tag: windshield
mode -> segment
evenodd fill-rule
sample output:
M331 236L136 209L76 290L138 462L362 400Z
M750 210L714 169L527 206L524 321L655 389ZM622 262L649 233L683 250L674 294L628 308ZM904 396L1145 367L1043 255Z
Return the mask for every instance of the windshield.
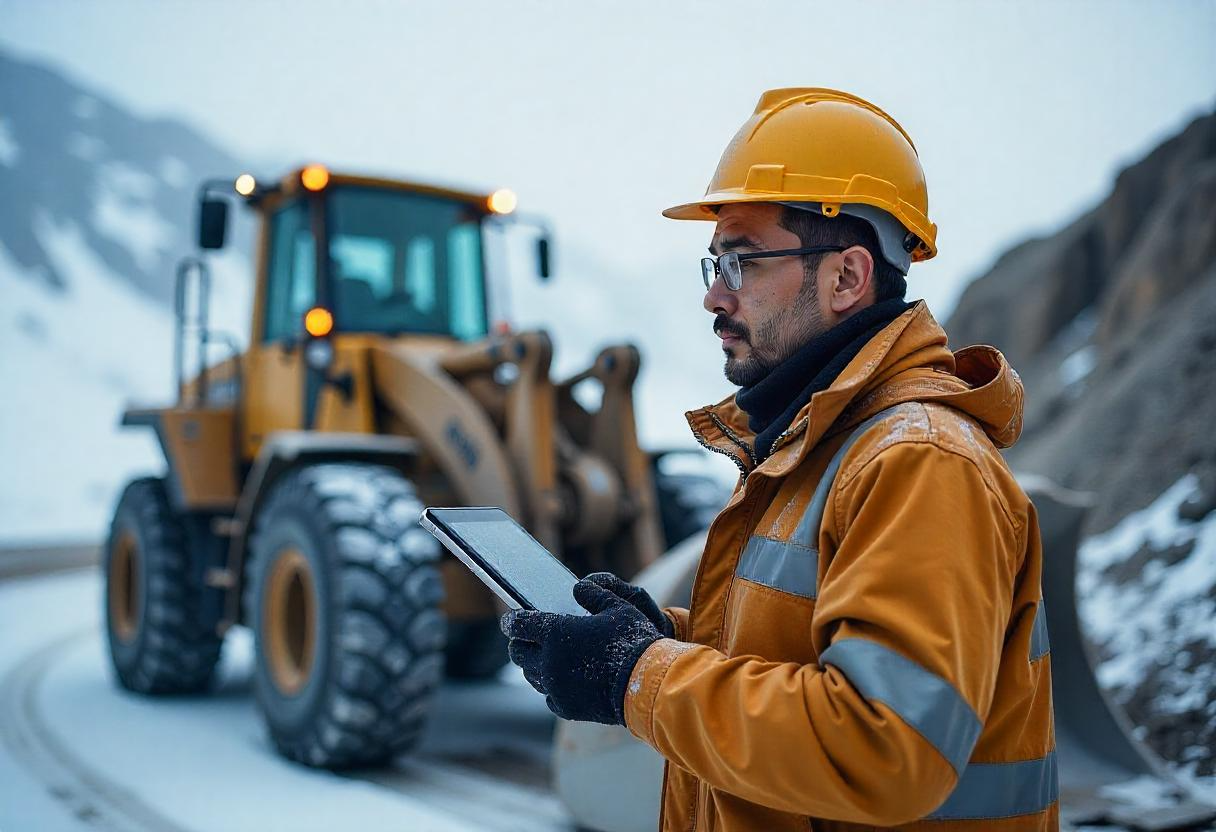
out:
M465 202L404 191L349 186L332 188L327 199L332 296L337 331L446 334L462 340L477 340L488 333L479 213Z

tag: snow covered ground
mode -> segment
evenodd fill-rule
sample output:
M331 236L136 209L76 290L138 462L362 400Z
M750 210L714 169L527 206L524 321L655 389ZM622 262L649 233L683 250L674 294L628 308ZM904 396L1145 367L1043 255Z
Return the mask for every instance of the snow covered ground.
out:
M1216 744L1216 608L1216 511L1196 523L1180 518L1179 508L1199 490L1198 479L1188 474L1177 482L1148 507L1127 516L1113 529L1084 541L1078 552L1078 581L1079 613L1087 636L1098 650L1098 681L1130 714L1141 736L1201 785L1211 802L1216 802L1216 776L1213 749Z
M500 683L492 692L472 686L450 691L448 712L438 714L442 743L429 740L419 758L367 776L347 777L303 768L276 757L266 739L249 690L251 653L247 639L237 638L227 647L218 690L206 697L149 699L122 692L111 682L99 622L100 581L93 571L6 581L0 589L0 757L0 829L81 832L103 828L179 830L419 830L569 830L562 808L541 786L520 785L460 764L462 721L466 746L493 721L499 734L482 745L502 747L530 737L546 748L553 721L540 698L522 684Z

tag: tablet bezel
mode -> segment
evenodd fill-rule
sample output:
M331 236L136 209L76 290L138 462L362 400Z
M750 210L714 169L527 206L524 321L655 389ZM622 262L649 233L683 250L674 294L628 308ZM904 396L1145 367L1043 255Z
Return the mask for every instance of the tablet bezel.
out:
M463 540L448 530L442 519L432 514L432 511L499 511L504 519L515 524L530 537L545 554L562 563L506 512L496 506L426 507L418 522L432 534L454 555L462 562L511 609L536 609L527 598L490 564L483 561L475 550L465 544ZM575 583L579 578L567 569Z

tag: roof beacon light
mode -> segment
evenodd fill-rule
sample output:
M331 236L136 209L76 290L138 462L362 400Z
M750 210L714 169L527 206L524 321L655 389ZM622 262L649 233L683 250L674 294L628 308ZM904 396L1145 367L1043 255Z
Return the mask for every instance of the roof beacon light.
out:
M243 173L237 177L234 183L234 189L240 196L248 197L254 193L257 184L255 179L251 174Z
M304 321L305 329L310 336L320 338L329 335L333 328L334 322L332 312L322 307L313 307L305 314Z
M330 177L329 171L322 165L313 164L308 166L303 169L300 175L301 183L305 189L316 192L322 190L328 185Z
M496 191L487 198L487 205L490 211L494 213L503 215L512 213L517 208L517 198L514 192L504 188Z

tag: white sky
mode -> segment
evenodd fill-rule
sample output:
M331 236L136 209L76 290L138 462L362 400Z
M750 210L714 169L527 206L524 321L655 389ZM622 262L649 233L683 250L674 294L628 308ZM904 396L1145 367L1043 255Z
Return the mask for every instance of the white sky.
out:
M781 86L833 86L867 97L899 119L920 150L929 185L931 218L939 224L940 257L912 269L909 294L925 298L944 321L966 282L984 271L1001 251L1029 235L1051 232L1104 197L1117 171L1216 102L1216 2L755 2L497 2L111 2L0 0L0 46L20 57L42 59L145 116L179 116L245 158L293 162L305 160L478 187L510 186L520 194L521 208L551 216L556 233L557 281L541 292L522 284L515 288L517 318L551 323L561 345L564 317L598 333L567 336L581 346L608 339L638 338L661 369L681 345L698 360L683 365L682 408L728 393L701 296L698 261L709 238L709 225L668 221L658 211L702 193L722 150L764 89ZM656 341L638 330L657 321L682 337Z

